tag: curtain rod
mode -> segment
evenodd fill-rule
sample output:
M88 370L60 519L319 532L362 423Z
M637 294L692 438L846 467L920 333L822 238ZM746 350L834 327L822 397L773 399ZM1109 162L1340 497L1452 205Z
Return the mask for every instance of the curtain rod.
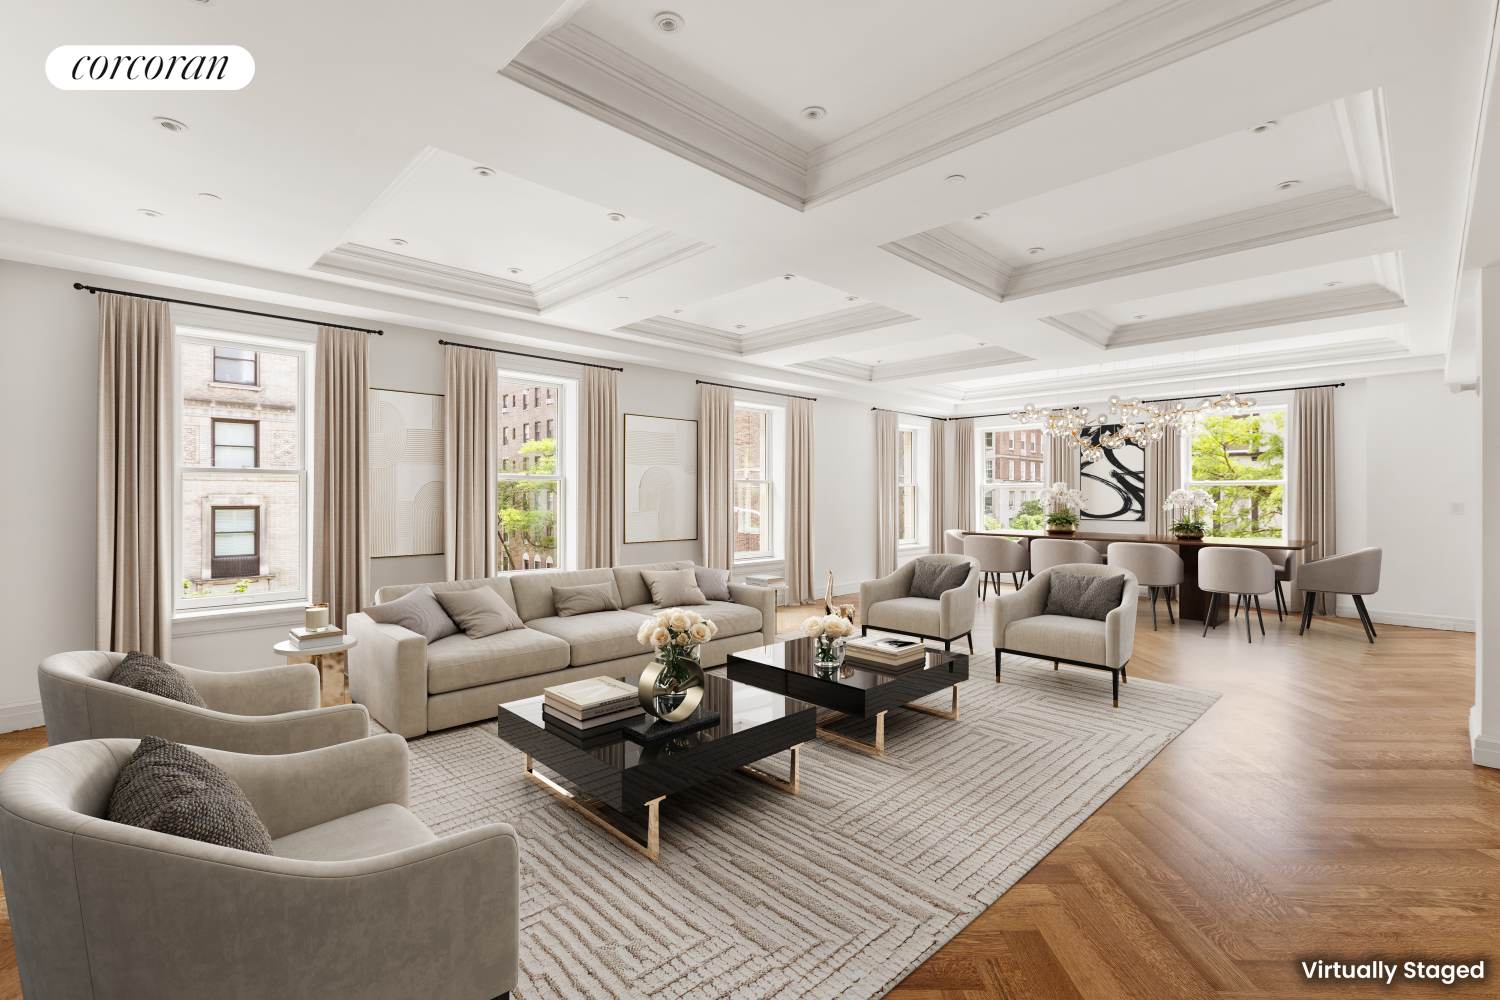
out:
M346 329L383 336L383 330L364 328L315 320L236 308L200 302L155 296L139 293L85 285L76 282L72 285L77 290L85 290L92 294L102 292L145 299L214 309L218 310L342 329Z
M1345 386L1343 382L1329 384L1289 387L1283 387L1274 389L1256 390L1260 392L1277 392L1329 387L1334 388ZM1147 403L1166 402L1194 398L1211 398L1209 394L1185 394L1187 395L1142 401ZM1009 412L973 415L972 419L985 419L995 417L1010 416L1011 410Z
M881 411L890 412L922 418L946 422L950 420L962 419L964 418L946 418L913 413L909 411L900 411L879 407L872 407L871 412Z
M470 349L501 353L568 364L572 364L623 372L624 369L610 366L585 362L524 353L493 348L447 341L439 339L438 344L445 346L455 346Z
M745 391L758 392L775 395L780 395L785 397L803 399L811 401L817 401L817 397L809 397L768 389L739 386L713 382L702 380L696 380L696 384L702 385L704 384L737 389L741 389Z

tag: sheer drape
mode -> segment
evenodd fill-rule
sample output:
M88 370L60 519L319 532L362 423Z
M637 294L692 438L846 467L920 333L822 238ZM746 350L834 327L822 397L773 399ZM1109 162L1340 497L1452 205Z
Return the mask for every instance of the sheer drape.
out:
M496 573L498 460L498 373L489 352L446 344L445 457L445 561L448 580L476 579L491 576Z
M1334 466L1334 387L1296 389L1290 411L1287 438L1291 460L1287 487L1289 516L1286 520L1286 534L1289 538L1314 540L1315 544L1301 553L1299 563L1336 554L1336 504ZM1333 615L1336 607L1319 593L1314 605L1314 614ZM1289 596L1290 608L1300 609L1304 600L1294 578Z
M701 504L700 529L702 540L702 564L707 567L728 570L733 569L733 534L732 530L734 414L734 392L732 388L704 384L700 387L699 467Z
M1182 487L1181 431L1176 427L1168 427L1161 439L1145 447L1146 474L1145 479L1145 510L1146 532L1154 534L1166 534L1173 522L1173 515L1162 509L1168 494Z
M947 421L931 417L930 505L929 546L932 552L943 552L943 533L949 525L951 516L949 510L952 460Z
M586 367L583 372L580 412L583 449L580 457L582 530L581 569L611 567L619 564L623 513L623 474L618 396L618 373L611 369Z
M788 603L794 605L809 603L814 599L812 551L813 524L814 404L812 400L789 397L787 401L786 449L787 488L786 507L786 553L784 575L788 591Z
M976 458L974 418L963 418L952 422L953 436L954 487L956 494L954 501L956 528L966 531L980 531L976 507L976 466L980 459Z
M320 326L317 332L317 356L314 404L315 418L313 552L312 599L329 604L329 621L342 628L347 615L361 610L368 597L369 444L368 429L367 333Z
M876 429L876 481L875 485L877 521L876 558L876 577L884 577L895 571L897 562L898 528L897 502L899 453L899 417L894 411L876 410L874 414Z
M99 320L97 503L96 647L102 651L141 651L169 660L171 653L173 561L171 544L174 463L172 452L172 331L168 303L100 292L98 296Z

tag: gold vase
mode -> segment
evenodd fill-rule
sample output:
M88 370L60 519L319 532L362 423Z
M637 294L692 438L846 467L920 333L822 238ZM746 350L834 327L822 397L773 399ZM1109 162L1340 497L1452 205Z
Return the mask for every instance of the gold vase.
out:
M641 672L638 684L639 701L646 712L666 722L678 722L687 719L698 707L703 697L705 682L700 662L700 646L695 645L687 647L660 647L657 652L657 658Z

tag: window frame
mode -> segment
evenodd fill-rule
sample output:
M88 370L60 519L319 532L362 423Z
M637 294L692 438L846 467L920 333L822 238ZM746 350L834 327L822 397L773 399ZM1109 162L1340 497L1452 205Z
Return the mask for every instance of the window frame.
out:
M897 477L897 550L905 554L934 544L929 537L930 520L929 516L931 465L929 426L901 423L898 428ZM910 489L912 497L912 536L903 539L900 519L902 489ZM911 443L911 483L902 484L901 440L909 434Z
M1206 537L1243 537L1273 539L1286 539L1287 526L1287 493L1289 486L1289 473L1292 463L1292 442L1289 434L1290 414L1290 405L1286 403L1266 403L1252 408L1245 416L1260 415L1273 412L1282 412L1283 469L1281 479L1225 480L1195 480L1192 475L1192 452L1193 440L1197 433L1196 421L1179 434L1180 480L1187 489L1197 488L1211 491L1214 487L1237 486L1281 486L1283 493L1282 524L1278 535L1239 536L1222 536L1206 534Z
M219 350L244 350L244 348L223 348L215 347L211 357L210 384L227 387L250 388L261 388L261 382L260 351L249 351L253 355L251 359L235 358L225 358L222 360L237 361L250 360L253 368L253 381L249 382L222 379L218 378L218 370Z
M208 555L210 566L218 559L235 557L221 557L216 554L217 529L217 513L222 510L249 510L253 512L254 523L253 534L254 538L253 549L249 556L254 558L256 566L255 572L245 573L220 574L214 571L209 578L210 581L225 581L248 576L259 576L263 567L262 538L263 512L261 505L224 505L208 504L211 518L210 530L207 534L211 544L211 550Z
M777 428L783 425L777 414L784 414L784 408L736 397L733 403L733 410L760 413L763 418L764 431L761 446L761 478L742 478L739 474L739 464L736 456L731 455L731 535L738 534L738 513L733 506L741 485L758 485L764 488L764 508L760 515L762 548L752 552L733 552L734 565L770 562L781 558L781 546L779 537L781 492L779 488L781 454L776 446Z
M217 450L220 446L217 441L217 428L219 424L251 424L254 429L254 442L251 446L254 452L253 463L249 468L261 468L260 427L261 421L236 418L224 418L210 417L210 424L212 459L212 468L247 468L243 466L219 466L217 459ZM242 446L226 445L223 447L244 447Z
M539 387L544 386L554 393L557 459L554 474L540 474L529 470L525 455L517 457L515 469L497 468L497 486L502 481L553 483L550 508L554 513L554 546L551 566L506 566L499 535L499 510L497 502L495 533L496 572L523 572L535 569L575 569L578 560L576 483L579 446L577 400L581 380L575 375L562 375L562 367L540 366L523 370L497 366L497 377L501 383L528 386L518 394L523 404L529 403L531 395L540 399ZM533 421L522 421L523 432L519 440L511 428L510 444L531 444ZM530 405L515 406L517 394L511 393L515 409L530 410ZM530 553L522 553L523 560L529 559Z

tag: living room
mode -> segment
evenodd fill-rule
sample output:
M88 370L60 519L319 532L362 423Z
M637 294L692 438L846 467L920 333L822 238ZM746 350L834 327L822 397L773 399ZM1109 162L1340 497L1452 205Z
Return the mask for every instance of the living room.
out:
M1495 1L950 3L923 13L863 4L650 7L631 0L253 9L229 0L16 10L5 45L11 155L0 167L0 282L13 481L2 502L14 655L0 674L0 996L897 997L1287 995L1385 980L1418 995L1489 976L1500 883L1500 677L1483 656L1491 535L1483 340L1500 300L1500 127L1488 118L1497 46ZM218 797L131 821L125 800L150 768Z

